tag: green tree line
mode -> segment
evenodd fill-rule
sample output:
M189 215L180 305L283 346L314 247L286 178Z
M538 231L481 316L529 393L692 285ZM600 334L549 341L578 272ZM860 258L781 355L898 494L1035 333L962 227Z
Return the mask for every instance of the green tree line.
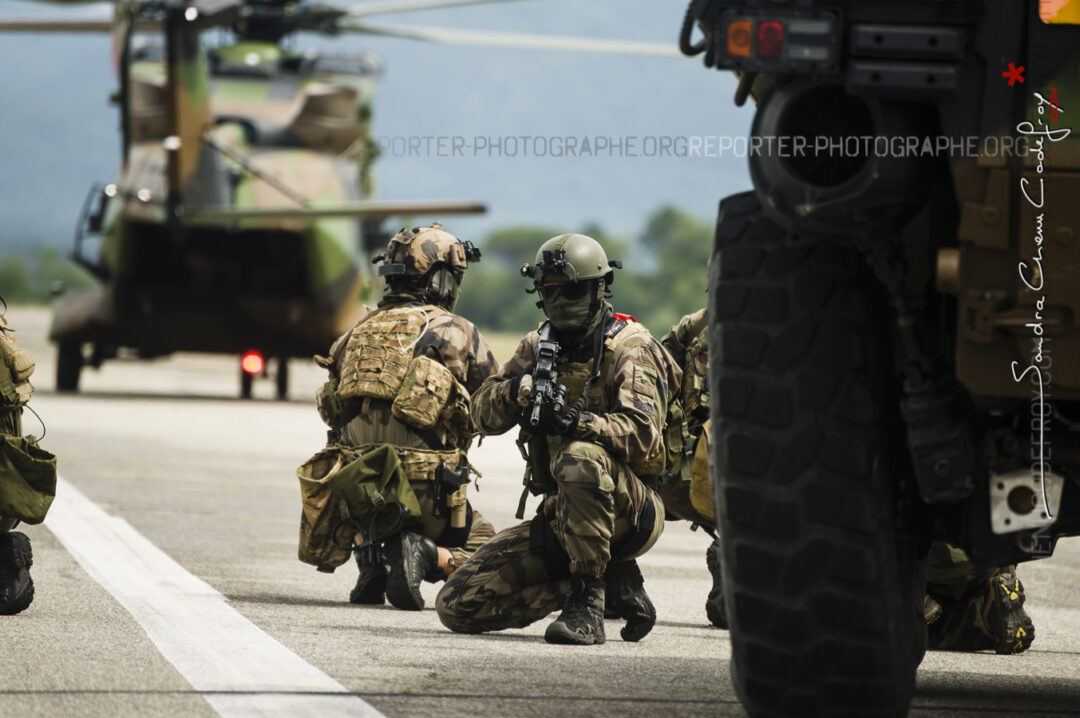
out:
M48 246L37 247L28 257L25 253L9 253L0 258L0 295L9 303L35 304L46 303L51 299L54 286L59 282L70 288L78 288L92 285L94 281L89 274L64 257L56 248Z
M536 306L537 296L524 292L532 283L521 276L519 267L534 260L538 248L545 240L567 231L579 231L601 241L610 259L623 261L624 269L615 271L611 301L616 311L632 315L642 322L657 336L661 336L683 315L703 307L706 302L707 266L712 240L712 226L675 207L665 206L652 213L638 234L628 237L612 236L596 225L574 228L519 226L495 230L481 242L482 261L469 269L456 310L485 330L522 332L537 325L544 317Z
M617 311L635 316L660 337L682 316L705 305L706 267L713 231L708 224L675 207L662 207L651 214L638 234L628 237L612 236L598 225L566 228L560 227L513 226L494 230L479 242L483 254L482 261L469 269L456 310L484 330L523 333L544 318L535 305L537 296L525 292L532 284L519 273L521 265L534 261L537 249L545 240L567 231L580 231L601 241L610 259L623 260L624 268L615 272L612 303ZM28 253L8 253L0 259L0 294L10 303L48 303L55 283L62 282L70 289L92 285L91 277L52 247L45 246Z

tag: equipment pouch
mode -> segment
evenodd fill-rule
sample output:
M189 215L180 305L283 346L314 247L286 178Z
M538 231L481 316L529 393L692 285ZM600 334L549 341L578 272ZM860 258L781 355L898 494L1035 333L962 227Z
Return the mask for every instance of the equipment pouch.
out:
M6 324L0 323L0 379L0 405L11 406L23 406L29 401L33 388L29 381L36 365L28 353L18 347L10 331L6 329Z
M54 455L42 449L35 443L23 437L0 436L0 516L17 519L30 524L38 524L43 521L55 495L57 476L57 461Z
M326 425L333 429L338 427L341 419L342 410L341 403L337 395L338 382L334 378L323 383L316 393L316 405L318 413Z
M466 526L467 516L467 486L463 485L448 497L446 502L449 513L449 522L450 528L457 529L461 529Z
M455 380L452 374L446 367L429 357L422 355L416 357L410 362L405 379L392 405L392 414L404 423L423 429L434 427L448 402L455 385Z
M711 520L715 521L715 514L710 479L710 466L709 459L711 422L706 422L697 441L691 461L691 474L689 495L691 504L695 510Z

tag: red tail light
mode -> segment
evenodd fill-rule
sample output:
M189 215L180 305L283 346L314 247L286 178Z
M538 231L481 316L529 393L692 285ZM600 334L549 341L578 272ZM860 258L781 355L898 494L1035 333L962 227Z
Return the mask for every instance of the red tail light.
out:
M763 21L758 24L757 33L757 58L762 59L778 59L782 57L783 41L783 27L780 22L772 21Z
M262 372L264 367L264 360L260 353L254 351L250 351L244 354L241 364L242 368L246 373L254 375Z

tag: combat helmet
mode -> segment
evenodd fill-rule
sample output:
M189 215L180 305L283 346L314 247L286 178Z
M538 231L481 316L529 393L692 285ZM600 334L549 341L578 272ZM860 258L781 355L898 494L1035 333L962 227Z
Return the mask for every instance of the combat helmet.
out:
M618 261L609 261L605 251L598 241L586 235L574 233L565 233L552 238L543 243L537 252L534 264L522 266L521 275L534 279L534 283L540 283L544 275L555 274L564 275L571 283L602 278L609 287L614 280L613 268L622 268L622 263Z
M383 262L378 269L378 276L408 275L413 276L424 276L437 264L443 264L456 273L465 273L468 263L480 261L480 251L470 242L463 242L445 230L441 224L436 222L429 226L420 226L409 229L403 228L389 241L385 254L374 259Z
M527 291L540 293L539 306L557 330L576 334L589 333L597 327L605 309L611 309L603 300L610 295L608 289L615 279L613 269L623 267L621 262L608 260L605 250L595 239L582 234L566 233L552 238L543 243L537 253L534 263L523 265L520 274L533 280L533 288Z
M385 254L374 258L374 262L381 262L377 275L387 278L387 298L406 292L452 311L460 292L460 286L469 263L480 261L480 250L470 242L461 240L443 229L442 224L434 223L430 226L421 226L400 230L388 243Z

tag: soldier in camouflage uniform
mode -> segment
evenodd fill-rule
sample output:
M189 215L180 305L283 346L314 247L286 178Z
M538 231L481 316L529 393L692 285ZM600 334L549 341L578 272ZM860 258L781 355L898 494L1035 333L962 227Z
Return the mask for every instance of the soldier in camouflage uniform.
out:
M386 278L387 291L377 307L334 343L328 359L316 357L331 375L317 394L320 413L331 429L332 440L355 448L389 444L396 448L422 514L388 539L373 559L358 551L359 578L349 597L352 603L381 605L386 597L397 609L420 610L425 602L418 588L422 580L436 582L442 580L495 533L491 525L465 500L465 487L439 487L446 469L457 473L458 480L467 479L469 467L465 454L474 435L468 412L469 396L499 367L485 339L471 322L452 313L468 262L479 260L479 251L454 237L437 224L400 231L389 243L378 273ZM356 536L357 545L373 537ZM412 381L424 371L424 382Z
M32 563L32 554L29 539L24 533L12 531L22 521L36 524L43 520L55 494L56 472L56 458L39 448L34 439L22 436L21 414L34 389L28 380L35 366L28 354L17 346L12 329L8 326L4 315L0 312L0 615L12 615L27 609L34 597L34 585L29 573Z
M708 619L715 627L728 628L720 570L721 550L715 531L715 520L709 476L709 437L708 332L706 309L702 309L685 316L671 329L662 342L683 370L681 397L691 443L687 458L689 465L680 473L667 476L661 487L661 493L668 516L689 521L706 529L714 538L706 552L706 564L714 582L705 605Z
M928 623L929 647L933 649L964 651L994 650L1000 654L1021 653L1029 648L1035 637L1034 624L1024 608L1025 592L1013 565L980 571L963 550L936 541L930 552L927 575L927 592L924 602L924 612Z
M549 323L525 337L511 359L473 396L472 417L481 434L501 434L521 424L521 442L528 445L529 489L545 496L534 519L499 533L452 575L438 595L436 606L442 623L455 632L471 633L527 626L563 606L562 614L545 630L547 642L583 645L603 643L605 594L613 594L608 602L627 622L621 633L624 640L639 641L655 624L655 609L644 593L642 577L634 559L653 546L663 527L663 507L657 493L647 485L665 466L663 434L669 403L681 380L681 372L658 342L634 318L615 314L606 300L618 262L609 263L601 245L585 235L564 234L547 241L523 273L532 278ZM543 404L542 422L534 427L529 408L541 380L533 377L540 337L548 333L558 344L557 383L567 388L564 404Z
M1028 649L1034 638L1034 625L1023 607L1025 593L1012 565L980 572L962 550L938 542L933 545L929 559L925 611L931 648L962 651L995 650L999 653L1018 653ZM661 492L668 514L706 526L714 524L708 465L709 403L708 378L708 331L705 308L683 318L662 341L683 368L682 400L691 434L698 442L692 463L690 481L673 476L664 483ZM713 624L723 628L727 627L720 571L720 552L718 539L707 549L707 564L713 577L713 587L706 604L707 615Z

